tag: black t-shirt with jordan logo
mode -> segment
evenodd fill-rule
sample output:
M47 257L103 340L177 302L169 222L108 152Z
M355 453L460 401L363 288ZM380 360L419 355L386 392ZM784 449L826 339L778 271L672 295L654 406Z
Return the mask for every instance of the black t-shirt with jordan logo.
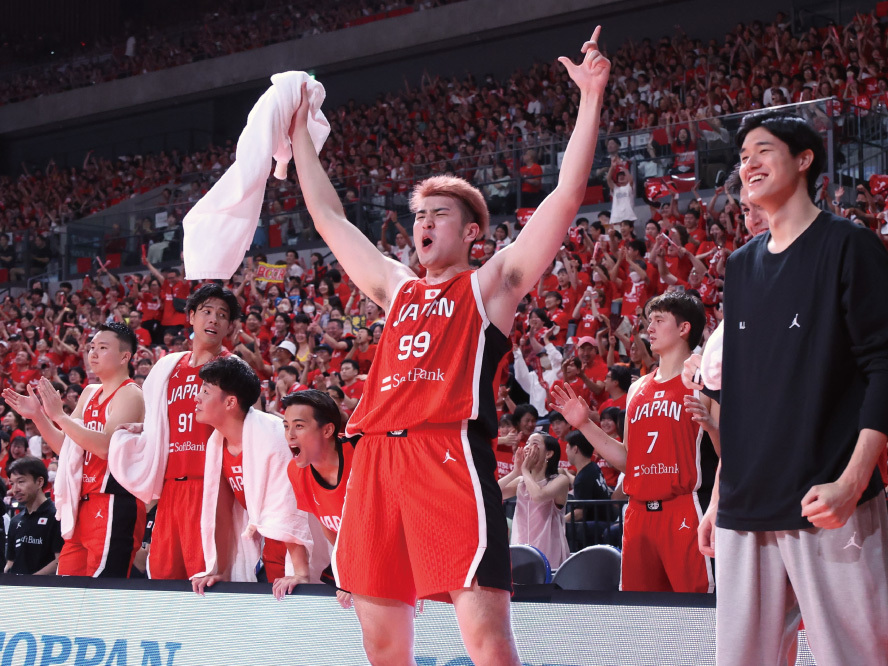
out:
M13 562L13 566L8 573L19 574L33 574L52 562L61 551L64 542L61 536L60 522L55 518L56 510L53 502L47 499L31 514L25 509L11 519L7 538L6 559Z
M873 232L834 215L823 213L783 252L773 254L767 249L770 233L761 234L730 256L727 266L724 295L724 340L720 422L722 463L717 525L727 529L759 531L806 529L812 526L801 514L801 500L812 486L836 481L849 463L861 429L867 428L888 434L888 300L883 293L888 282L888 252ZM880 493L879 475L876 469L860 501L865 502Z

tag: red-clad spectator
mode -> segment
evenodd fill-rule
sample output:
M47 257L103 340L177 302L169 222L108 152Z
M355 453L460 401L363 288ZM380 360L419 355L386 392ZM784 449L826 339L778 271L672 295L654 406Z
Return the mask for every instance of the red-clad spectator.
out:
M366 327L361 327L356 330L354 344L352 348L347 356L358 362L359 366L359 374L366 375L369 371L376 354L377 345L372 343L372 339L370 329Z
M152 274L161 284L160 297L163 302L163 308L161 314L161 324L165 331L172 330L178 332L188 324L185 312L187 299L190 293L189 285L182 280L180 270L174 267L167 269L166 276L162 275L146 258L144 263Z
M605 389L609 397L599 405L599 415L610 407L618 407L625 412L626 404L627 394L632 382L631 370L627 366L619 365L611 365L604 380Z
M130 311L128 324L135 335L140 345L147 347L151 345L152 342L150 333L142 325L142 316L141 312L137 310Z
M542 184L543 169L537 161L536 151L532 150L526 150L522 157L522 166L520 167L521 183L521 202L523 207L528 207L532 208L538 206L543 199Z
M341 363L339 373L341 380L340 387L344 394L344 398L343 403L349 412L354 410L363 392L364 386L364 381L359 380L360 368L358 361L351 359L344 359Z

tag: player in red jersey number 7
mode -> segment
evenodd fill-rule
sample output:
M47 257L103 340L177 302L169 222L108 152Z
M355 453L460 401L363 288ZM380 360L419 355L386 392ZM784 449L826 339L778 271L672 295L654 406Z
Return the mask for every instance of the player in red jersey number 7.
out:
M565 152L557 187L542 203L514 243L494 255L483 267L473 272L468 264L471 247L487 231L489 215L481 193L462 179L439 175L417 185L411 199L414 244L427 276L421 280L404 264L384 257L345 216L341 203L315 152L307 128L307 93L294 116L290 130L297 173L308 210L319 232L358 288L390 315L362 396L346 432L363 435L355 455L333 561L338 586L352 592L371 664L413 665L413 605L417 598L444 598L453 602L467 653L476 664L517 666L519 661L510 626L510 571L507 534L491 441L497 430L492 383L496 365L509 347L508 339L518 303L532 289L555 256L583 198L594 155L604 89L611 65L598 50L599 26L582 48L584 58L579 66L563 56L560 60L581 94L576 127Z

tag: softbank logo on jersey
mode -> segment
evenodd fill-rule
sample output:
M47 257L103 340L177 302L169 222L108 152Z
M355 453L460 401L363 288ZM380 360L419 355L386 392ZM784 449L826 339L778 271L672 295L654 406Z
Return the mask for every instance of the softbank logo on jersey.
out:
M140 641L138 649L127 639L117 639L111 645L102 638L92 637L70 637L62 635L45 635L39 636L25 631L12 635L4 645L6 632L0 632L0 651L2 651L2 663L50 664L135 666L175 666L175 655L182 647L182 643L174 642L165 642L162 649L158 641ZM134 658L128 659L130 652Z
M380 387L380 391L387 391L396 388L405 382L445 382L445 375L440 369L432 370L427 370L420 368L413 368L405 375L398 373L383 378Z
M648 475L679 474L678 464L668 465L664 463L654 463L649 465L636 465L633 469L633 476L636 477Z
M194 443L190 441L180 443L170 442L169 452L171 453L178 452L203 452L206 446L202 443Z

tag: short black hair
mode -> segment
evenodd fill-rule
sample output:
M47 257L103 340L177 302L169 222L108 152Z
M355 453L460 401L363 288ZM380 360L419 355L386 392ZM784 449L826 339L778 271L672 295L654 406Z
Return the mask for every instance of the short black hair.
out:
M572 446L578 449L580 454L587 458L592 458L595 452L593 446L581 432L577 430L573 430L567 435L566 439L568 446Z
M513 420L516 426L516 428L525 414L532 414L535 420L539 420L539 412L532 404L526 403L522 404L516 405L513 415Z
M544 298L548 298L550 297L557 298L559 305L563 304L563 298L559 292L554 290L552 291L546 292Z
M546 310L542 308L533 308L530 313L535 315L542 320L543 324L547 327L551 327L553 325L551 320L549 319L548 314Z
M313 389L308 389L289 394L283 398L282 405L285 410L294 405L304 405L312 408L315 421L321 426L332 423L335 428L334 433L340 433L342 426L342 419L339 407L332 398L326 392Z
M566 420L560 412L556 411L551 411L547 417L550 424L554 422L559 421L566 422Z
M736 146L741 149L746 136L755 129L760 128L764 129L781 141L786 144L792 156L797 156L806 150L811 150L813 155L812 163L806 174L808 193L813 201L816 190L816 182L826 162L826 152L822 138L817 131L802 118L780 111L762 111L745 115L736 136Z
M215 283L207 283L202 285L196 291L191 294L187 300L186 309L186 314L189 315L194 312L205 302L210 299L215 298L222 300L227 306L229 310L229 321L234 321L240 317L240 306L236 296L229 290Z
M685 292L667 292L650 300L646 305L646 313L657 312L664 312L672 314L678 324L687 322L692 326L687 341L690 351L699 345L707 321L703 304L698 298Z
M612 378L618 385L623 392L628 392L632 382L632 377L630 367L623 365L611 365L608 370Z
M292 365L282 366L282 367L278 368L278 375L282 372L290 374L298 378L300 374L299 369Z
M623 432L625 412L618 407L612 406L603 410L600 415L600 419L608 419L613 421L616 425L619 433Z
M355 370L355 371L360 372L360 366L359 362L353 359L344 359L341 363L340 368L347 364L351 365Z
M641 257L644 257L647 252L647 248L646 244L644 240L634 239L629 241L627 245L632 248L636 250Z
M690 237L689 233L686 227L681 224L677 224L671 228L678 233L682 247L686 246L689 243Z
M259 378L249 365L238 357L234 356L228 356L215 359L203 365L199 372L199 376L203 382L216 386L225 393L236 397L242 411L245 415L259 398L261 391L261 386Z
M739 201L740 194L742 186L742 182L739 174L740 164L737 163L726 178L724 185L726 192Z
M7 476L10 477L14 474L31 476L34 480L43 479L44 485L48 479L48 474L46 466L41 459L27 455L11 462L7 469Z

